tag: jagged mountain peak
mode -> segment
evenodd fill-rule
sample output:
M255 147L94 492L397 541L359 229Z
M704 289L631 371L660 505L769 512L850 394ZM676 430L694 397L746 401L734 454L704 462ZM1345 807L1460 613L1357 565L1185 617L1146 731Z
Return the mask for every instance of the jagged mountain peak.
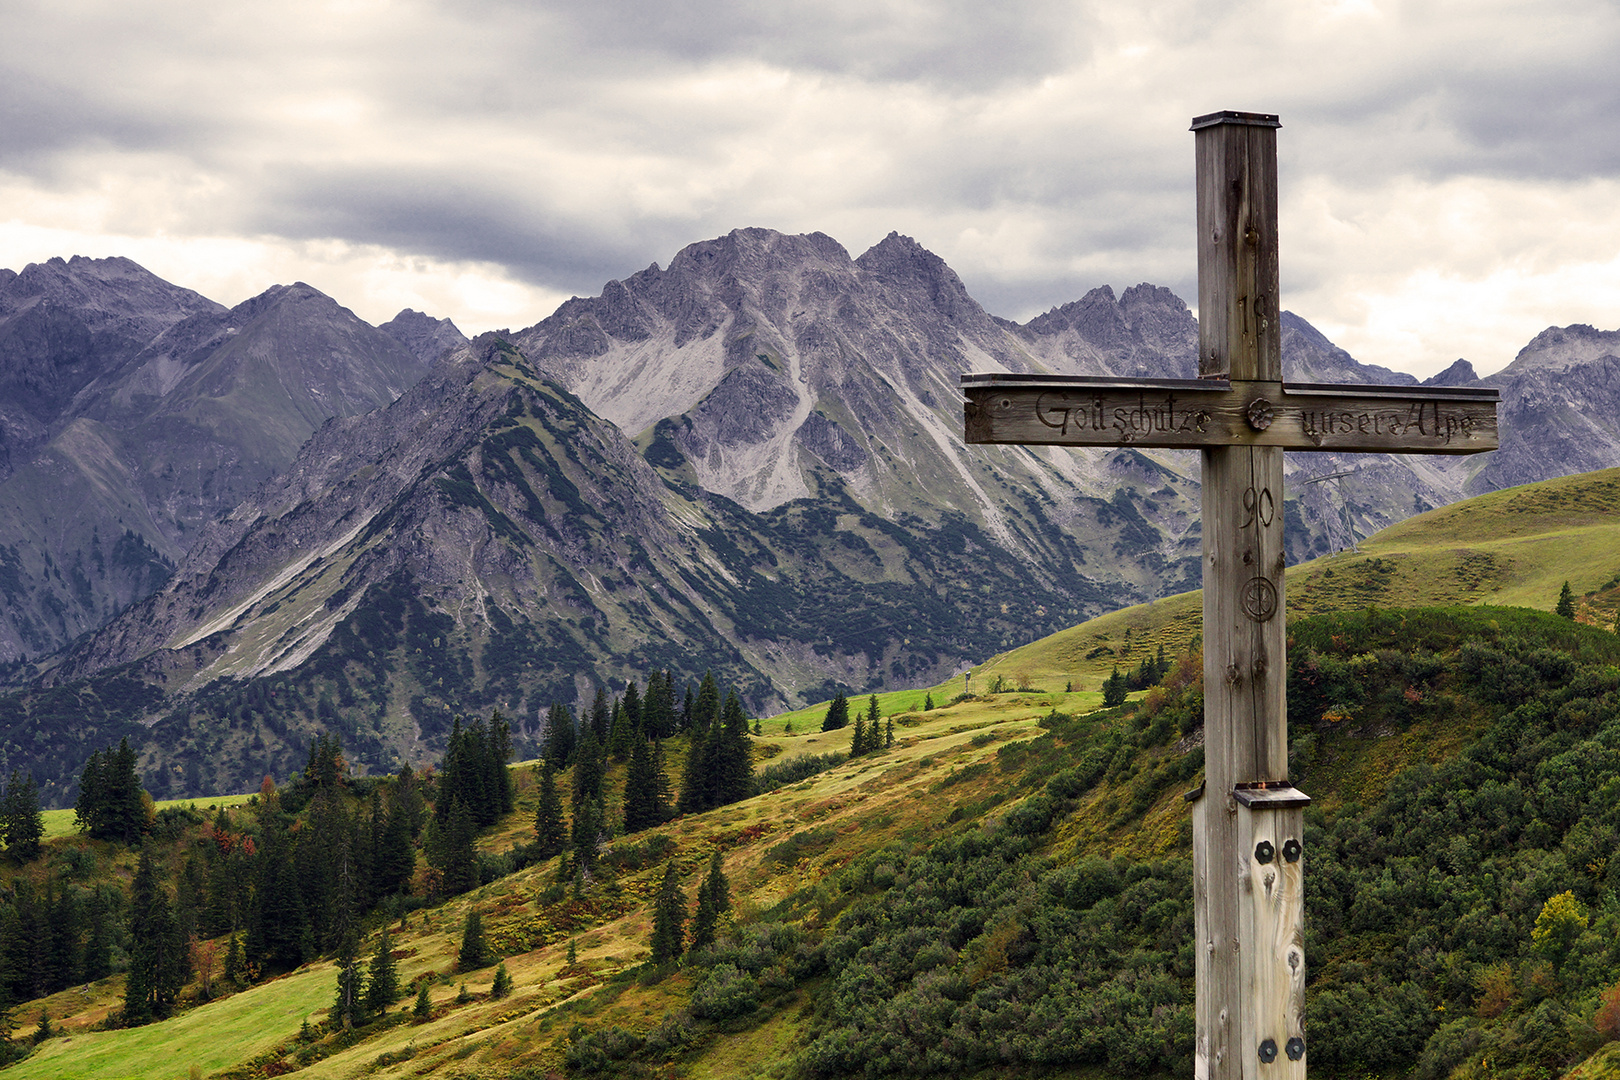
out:
M1444 387L1467 386L1480 380L1471 363L1460 357L1444 370L1433 375L1423 381L1422 385Z
M856 267L885 283L904 289L918 289L926 295L931 306L953 322L964 319L983 322L986 316L979 304L971 298L958 275L937 255L909 237L892 230L886 237L855 260Z
M394 318L380 325L379 329L401 342L424 363L431 363L439 359L445 352L467 343L468 339L449 318L437 318L407 307L399 312Z
M1106 283L1089 291L1081 299L1055 307L1013 330L1051 371L1076 374L1108 374L1132 377L1191 377L1197 373L1197 324L1189 309L1171 290L1145 283L1130 287L1119 298Z
M734 275L756 277L762 274L797 267L808 261L818 261L846 267L851 261L848 251L837 241L823 233L789 234L766 228L750 227L737 229L719 237L690 244L680 250L671 262L668 273L716 279Z
M153 338L190 317L224 311L222 306L190 290L174 286L126 258L92 259L76 255L70 261L59 257L26 266L23 271L0 280L0 480L9 472L7 462L19 462L58 425L89 386L116 378Z
M124 257L93 258L76 255L67 260L57 256L43 262L28 264L22 271L0 279L0 318L42 301L76 310L80 317L100 324L112 320L134 324L127 329L128 334L154 333L166 325L201 310L223 310L222 306L191 290L170 284L134 261Z
M76 259L36 264L9 284L35 290L30 301L0 314L0 502L12 509L0 522L0 550L9 555L9 588L0 621L0 660L47 651L104 622L112 613L149 592L194 542L200 529L288 465L308 436L330 418L367 412L393 399L418 379L427 366L404 346L306 282L276 285L230 309L159 279L131 261ZM21 421L8 414L30 409Z
M1492 385L1533 368L1559 368L1620 355L1620 330L1603 331L1586 324L1573 324L1563 327L1549 327L1538 334L1522 349L1508 367L1488 377L1486 381Z

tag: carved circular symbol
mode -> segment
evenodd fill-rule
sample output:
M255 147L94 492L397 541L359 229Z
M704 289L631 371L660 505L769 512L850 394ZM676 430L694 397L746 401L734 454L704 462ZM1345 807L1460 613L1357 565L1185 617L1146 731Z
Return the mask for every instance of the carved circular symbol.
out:
M1247 419L1250 426L1256 430L1262 431L1266 429L1272 424L1274 417L1274 409L1270 402L1260 397L1250 404L1247 411Z
M1278 607L1278 597L1276 587L1266 578L1257 576L1251 579L1244 587L1241 598L1241 605L1245 614L1252 620L1258 622L1265 622L1274 616Z

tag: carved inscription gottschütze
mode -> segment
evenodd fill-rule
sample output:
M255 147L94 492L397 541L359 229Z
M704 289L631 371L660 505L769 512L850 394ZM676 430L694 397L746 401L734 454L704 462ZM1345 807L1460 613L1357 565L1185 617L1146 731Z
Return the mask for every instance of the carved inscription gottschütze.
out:
M1279 446L1287 449L1389 451L1408 453L1476 453L1498 447L1495 389L1411 387L1350 387L1258 381L1190 380L1119 380L995 373L963 376L966 437L969 443L1046 444L1081 446L1204 447L1219 445Z
M1119 443L1127 444L1153 435L1202 434L1207 432L1210 416L1206 409L1182 407L1172 392L1159 395L1139 394L1134 404L1127 405L1097 394L1083 396L1060 390L1041 393L1035 400L1036 417L1048 427L1056 429L1061 437L1072 431L1104 434Z

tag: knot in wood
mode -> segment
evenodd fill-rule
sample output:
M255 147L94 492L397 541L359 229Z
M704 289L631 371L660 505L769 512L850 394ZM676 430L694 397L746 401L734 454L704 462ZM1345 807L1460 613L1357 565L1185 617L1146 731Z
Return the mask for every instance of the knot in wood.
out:
M1254 675L1258 677L1264 676L1268 670L1268 665L1265 655L1260 655L1254 659L1251 666Z
M1226 679L1227 683L1234 686L1239 684L1242 680L1242 672L1235 662L1228 665L1226 673Z

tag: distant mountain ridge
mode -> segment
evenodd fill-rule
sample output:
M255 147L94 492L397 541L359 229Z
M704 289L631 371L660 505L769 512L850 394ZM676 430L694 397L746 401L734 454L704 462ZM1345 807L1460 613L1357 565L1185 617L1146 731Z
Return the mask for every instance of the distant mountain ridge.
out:
M209 520L188 528L189 550L151 548L163 588L40 669L47 690L117 677L148 687L107 716L136 724L155 760L196 760L212 717L250 715L263 687L280 688L280 729L243 748L251 781L292 761L315 729L342 730L357 762L429 757L456 711L507 710L520 740L536 738L545 708L662 668L691 679L711 667L763 710L852 690L934 682L985 656L1104 611L1195 587L1199 576L1197 456L1191 452L964 446L958 376L988 370L1151 376L1195 374L1197 322L1166 288L1097 289L1019 326L985 313L942 259L895 233L855 259L831 237L746 229L696 244L519 332L466 343L448 322L407 310L379 331L306 286L278 287L231 312L203 310L176 320L58 425L54 449L110 425L215 416L235 399L243 435L288 456ZM1345 519L1362 535L1464 493L1565 464L1527 451L1500 464L1367 455L1291 455L1286 516L1292 562L1346 544ZM1499 377L1539 439L1600 442L1615 432L1606 337L1571 327ZM1291 380L1416 383L1412 376L1360 364L1295 315L1283 313L1284 368ZM1587 411L1537 410L1533 381L1552 368L1569 384L1589 377ZM1332 491L1299 480L1349 469ZM234 478L227 448L207 476ZM201 503L175 480L169 504ZM188 447L171 443L170 465L187 461ZM23 728L52 715L26 706ZM1467 363L1442 377L1471 383Z
M33 265L0 283L0 388L4 389L0 453L0 591L6 598L0 622L0 661L48 653L159 587L205 525L290 464L304 441L330 417L361 414L394 399L427 368L407 347L307 285L276 286L230 309L164 282L127 259L75 259Z

